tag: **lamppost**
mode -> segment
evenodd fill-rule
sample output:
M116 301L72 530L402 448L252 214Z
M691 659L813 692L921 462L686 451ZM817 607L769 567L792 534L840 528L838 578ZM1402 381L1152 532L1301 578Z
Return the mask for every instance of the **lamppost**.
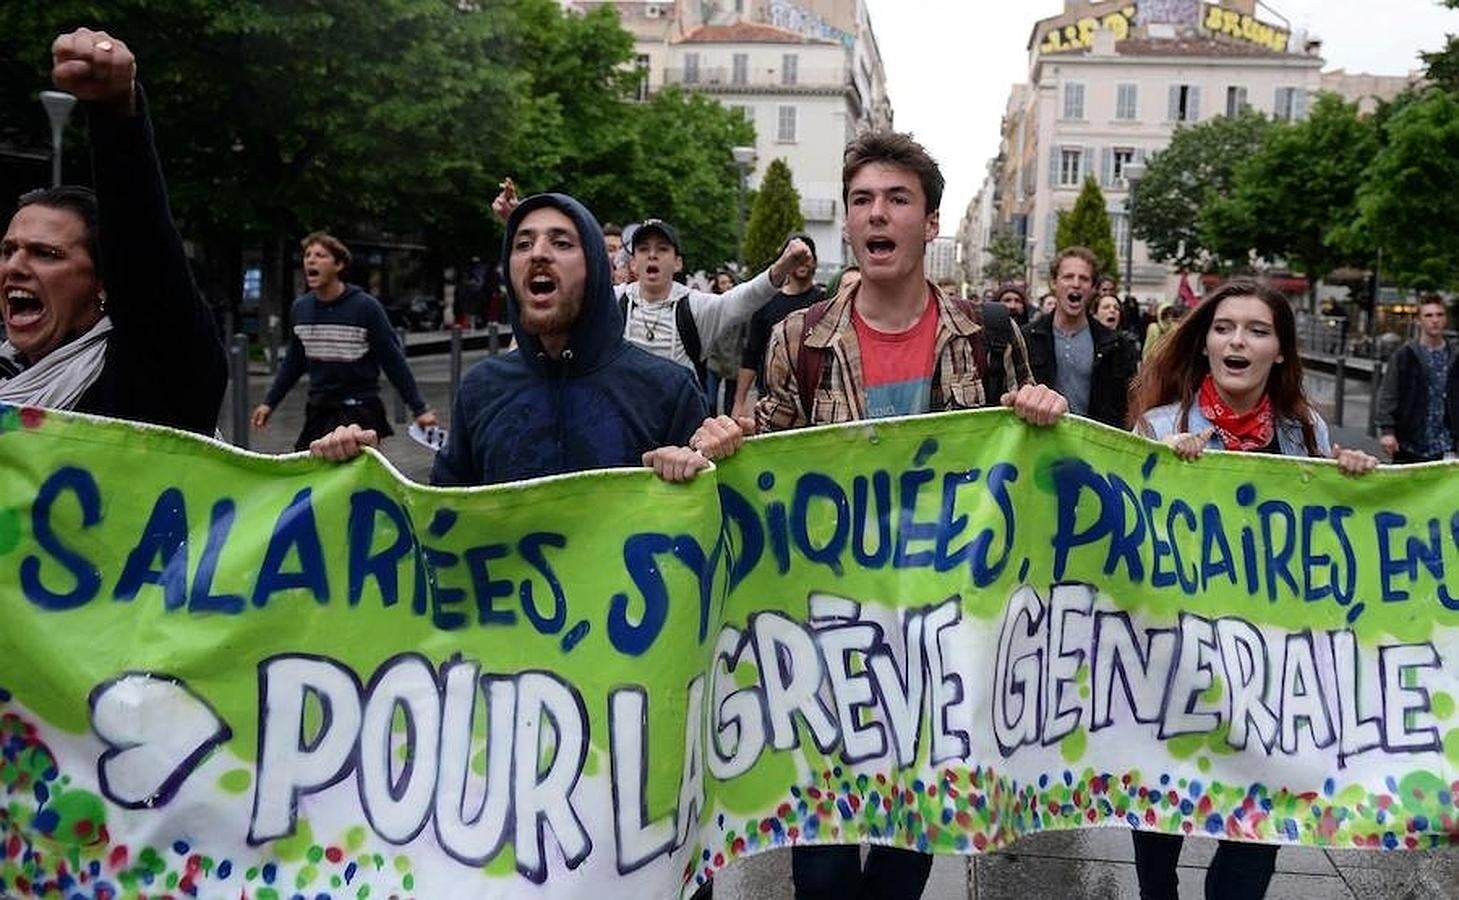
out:
M747 213L745 205L749 172L753 169L757 161L757 154L754 146L736 146L731 148L732 155L739 177L739 187L737 197L737 260L743 265Z
M39 97L50 121L52 132L52 186L59 186L62 181L62 159L63 133L77 99L69 93L50 90L40 92Z
M1128 187L1128 194L1126 200L1126 226L1127 236L1125 266L1125 274L1126 296L1133 296L1133 214L1135 206L1137 185L1146 172L1146 166L1142 163L1132 161L1123 168L1123 175Z

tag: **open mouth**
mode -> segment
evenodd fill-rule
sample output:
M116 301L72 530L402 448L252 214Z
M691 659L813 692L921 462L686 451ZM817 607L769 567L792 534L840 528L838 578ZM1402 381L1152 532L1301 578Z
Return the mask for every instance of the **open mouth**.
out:
M311 267L306 267L304 271L306 279L317 279L319 276L319 272L317 268Z
M21 289L11 289L5 293L6 309L5 321L9 327L24 327L32 324L40 318L44 310L43 304L35 294Z
M1247 370L1251 364L1249 360L1243 357L1235 356L1222 357L1222 362L1227 371L1240 372Z
M661 272L660 267L655 264L649 264L645 266L643 274L646 276L655 277Z
M543 275L538 275L530 278L527 285L529 293L536 297L542 297L552 294L556 288L556 284L554 280L547 276Z
M869 254L874 258L883 258L890 255L894 252L896 245L894 241L884 238L872 238L866 242L866 247Z

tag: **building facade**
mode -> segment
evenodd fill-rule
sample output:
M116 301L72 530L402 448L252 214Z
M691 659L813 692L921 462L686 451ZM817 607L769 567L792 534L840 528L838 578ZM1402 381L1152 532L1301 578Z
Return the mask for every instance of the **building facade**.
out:
M849 260L842 234L846 213L841 198L841 161L846 142L868 128L891 128L892 114L882 62L864 0L585 0L564 0L565 7L582 10L608 4L615 7L625 27L635 38L636 65L643 71L642 98L670 86L704 93L729 108L739 110L756 130L755 161L747 177L749 188L757 188L764 170L774 158L785 159L801 197L806 229L816 242L823 276Z

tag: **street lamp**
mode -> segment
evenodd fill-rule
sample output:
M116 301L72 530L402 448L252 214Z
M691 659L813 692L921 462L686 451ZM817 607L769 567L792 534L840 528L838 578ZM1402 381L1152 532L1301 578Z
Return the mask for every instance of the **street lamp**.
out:
M745 206L748 176L758 160L754 146L736 146L731 148L732 156L738 172L739 180L739 188L737 196L737 253L738 261L743 265L744 257L744 247L747 212Z
M1135 204L1137 185L1146 172L1146 165L1132 161L1123 168L1123 175L1128 187L1128 194L1126 200L1126 210L1127 238L1125 267L1126 296L1133 296L1133 215Z
M50 90L40 92L39 97L50 121L52 132L52 186L60 186L62 179L62 157L63 133L77 99L69 93Z

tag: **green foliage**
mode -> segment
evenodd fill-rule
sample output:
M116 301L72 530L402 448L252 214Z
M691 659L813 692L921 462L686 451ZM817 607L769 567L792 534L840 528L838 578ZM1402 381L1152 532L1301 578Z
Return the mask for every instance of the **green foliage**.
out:
M1383 144L1366 171L1364 181L1356 196L1361 226L1383 252L1383 274L1399 283L1419 289L1459 288L1459 206L1454 203L1455 184L1459 184L1459 99L1452 93L1432 88L1406 103L1384 123Z
M247 244L288 241L321 226L345 235L399 233L423 236L441 259L477 253L494 259L500 231L489 206L501 177L511 174L525 190L566 189L605 220L630 221L655 213L682 227L690 257L720 262L734 255L736 178L728 147L753 141L753 127L706 98L669 94L636 104L632 41L609 4L585 14L565 14L556 0L495 0L461 3L432 0L316 0L306 3L205 0L49 0L8 9L0 47L0 140L44 151L49 132L34 93L49 86L49 49L54 36L81 23L116 34L134 48L148 95L173 207L185 235L214 254L234 255ZM67 171L81 173L80 125L70 137Z
M1060 250L1073 246L1084 246L1091 250L1099 261L1098 275L1118 280L1120 267L1104 196L1095 179L1088 175L1072 210L1059 212L1056 233L1056 247Z
M1246 244L1238 240L1237 246L1211 245L1203 220L1210 201L1230 193L1237 164L1255 153L1272 123L1258 113L1247 111L1234 118L1218 117L1190 127L1178 126L1167 148L1149 158L1146 174L1137 187L1132 222L1134 236L1145 243L1152 259L1167 262L1184 271L1226 268L1232 260L1246 260Z
M989 259L983 269L986 279L1002 283L1014 280L1027 274L1026 242L1016 233L1011 231L999 231L993 235L985 251Z
M791 170L783 159L776 159L767 167L749 215L744 242L744 260L748 272L757 273L775 260L786 237L793 232L803 230L805 226L800 206L801 198L793 183Z
M1451 92L1459 92L1459 36L1450 33L1446 38L1446 44L1440 51L1420 53L1425 64L1427 77L1433 83ZM1459 10L1459 0L1439 0L1440 4L1452 10Z
M1258 151L1238 164L1229 196L1210 199L1202 223L1206 245L1221 247L1246 246L1263 258L1287 257L1297 263L1313 283L1344 262L1365 262L1370 256L1362 233L1351 226L1357 217L1356 196L1364 171L1378 150L1377 132L1372 121L1358 117L1357 107L1332 94L1322 94L1305 120L1271 127Z
M635 162L620 162L615 170L627 189L623 211L612 213L622 222L656 216L674 224L681 234L687 271L716 268L736 257L738 213L737 201L739 177L730 148L754 143L755 131L738 113L733 113L705 95L670 88L655 95L647 104L633 108L631 121L640 141Z

